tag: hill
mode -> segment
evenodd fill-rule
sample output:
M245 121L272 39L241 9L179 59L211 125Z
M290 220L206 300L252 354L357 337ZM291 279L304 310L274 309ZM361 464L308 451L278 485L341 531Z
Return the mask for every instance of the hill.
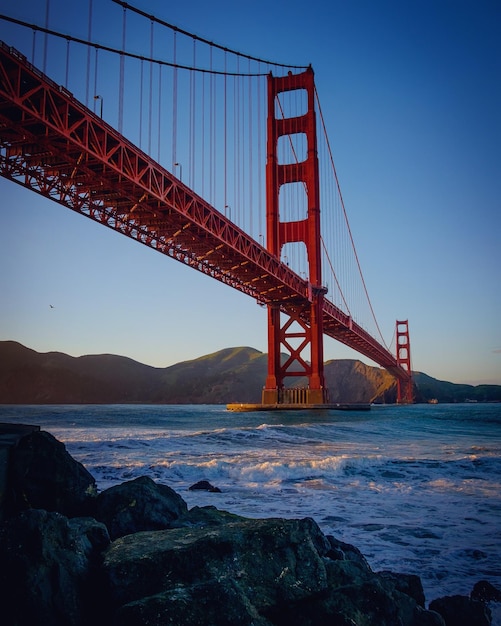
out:
M489 385L485 384L476 386L464 384L457 384L445 381L440 381L420 372L414 372L414 383L416 388L418 401L427 401L434 398L443 403L464 402L501 402L501 385Z
M249 347L228 348L212 354L164 368L151 367L125 357L107 354L76 357L57 352L39 353L13 341L2 341L0 345L0 404L98 404L129 403L190 404L225 404L231 402L257 403L261 401L261 392L267 372L267 355ZM331 402L396 402L396 381L385 369L369 366L357 360L342 359L325 362L325 376ZM471 386L439 381L421 373L415 373L416 400L423 403L435 397L439 402L488 401L501 401L501 386L491 385ZM306 381L296 380L294 384L301 385Z

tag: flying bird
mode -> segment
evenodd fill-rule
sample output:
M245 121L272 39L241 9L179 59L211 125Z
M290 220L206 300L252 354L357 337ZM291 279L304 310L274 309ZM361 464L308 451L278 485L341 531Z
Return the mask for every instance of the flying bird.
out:
M49 305L51 309L56 308L51 304Z

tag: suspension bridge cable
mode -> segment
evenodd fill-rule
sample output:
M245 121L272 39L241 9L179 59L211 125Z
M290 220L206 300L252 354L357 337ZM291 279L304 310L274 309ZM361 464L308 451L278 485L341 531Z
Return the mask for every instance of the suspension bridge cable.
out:
M87 57L86 80L86 96L85 105L88 106L89 104L90 75L90 67L91 49L92 48L88 47L87 52ZM92 0L90 0L89 4L88 25L88 29L87 34L89 41L92 36L92 9L93 5ZM48 29L48 22L46 25ZM45 74L45 68L44 71Z
M120 56L119 90L119 99L118 122L118 130L122 135L123 129L123 109L124 99L125 77L125 56L124 56L126 41L126 12L124 9L122 20L122 52Z
M36 41L36 30L33 30L32 50L32 63L34 66L35 59Z
M324 119L320 104L318 93L315 87L315 96L318 108L329 155L332 169L333 171L340 200L354 254L360 276L369 307L377 329L383 344L389 350L378 324L368 292L356 249L348 219L336 169L335 166Z
M148 62L194 72L206 73L220 75L225 75L224 71L190 66L153 58L122 50L77 37L47 28L8 16L0 13L0 19L12 23L63 39L72 41L79 44L96 48L107 52ZM226 72L226 76L267 76L269 72L246 74L248 73ZM285 66L288 67L296 67L294 66Z
M69 70L70 54L70 41L67 41L66 51L66 55L65 76L65 88L68 89Z
M157 123L157 130L158 128L157 137L157 161L160 162L161 148L161 135L162 137L161 129L162 115L161 117L162 107L161 103L162 93L162 71L163 67L159 66L158 89L158 100Z
M148 154L151 154L152 128L152 118L153 96L153 66L154 65L150 64L149 69L149 100L148 123ZM153 56L154 34L154 25L151 21L150 28L150 56Z
M223 197L224 201L224 213L227 217L228 205L228 181L227 177L228 173L228 169L227 165L228 161L228 147L227 149L228 141L228 113L227 108L228 104L227 91L227 76L226 72L227 68L227 55L225 51L224 60L224 67L225 71L223 87L223 94L224 101L223 106L224 116L224 136L223 140L224 162L224 193Z
M145 12L140 9L121 0L112 0L113 2L146 18L154 21L174 31L191 38L197 39L197 40L210 46L237 56L268 65L293 69L307 69L309 66L283 64L265 60L233 50L225 46L218 44L189 32Z
M43 63L43 72L46 73L47 60L48 46L48 39L47 34L46 32L44 40ZM50 5L50 1L48 0L46 1L45 20L45 27L48 28L49 20Z
M198 102L197 99L196 87L197 87L196 77L194 73L190 73L190 128L189 137L190 153L189 186L194 186L196 166L195 165L195 153L196 155L195 147L196 125L196 111ZM193 40L193 65L196 65L196 54L197 50L196 45L196 40Z
M352 315L348 304L346 300L340 284L333 266L329 255L323 238L321 236L320 240L323 248L333 276L338 289L344 304L346 308L346 312L352 317Z
M174 67L172 79L172 167L182 167L177 160L177 127L178 83L178 78L177 67ZM177 40L176 33L174 33L173 42L173 58L176 62L177 54ZM180 174L179 178L182 179L182 171L180 168Z
M144 64L143 60L141 60L140 65L140 78L139 101L139 148L143 150L142 139L143 115L143 92Z

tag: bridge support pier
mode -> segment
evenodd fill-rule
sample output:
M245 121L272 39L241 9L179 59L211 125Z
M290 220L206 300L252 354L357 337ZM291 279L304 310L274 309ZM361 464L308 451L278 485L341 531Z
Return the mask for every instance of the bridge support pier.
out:
M268 389L264 388L262 394L262 405L321 405L328 404L328 399L325 397L326 393L326 389L313 389L302 387L296 388Z

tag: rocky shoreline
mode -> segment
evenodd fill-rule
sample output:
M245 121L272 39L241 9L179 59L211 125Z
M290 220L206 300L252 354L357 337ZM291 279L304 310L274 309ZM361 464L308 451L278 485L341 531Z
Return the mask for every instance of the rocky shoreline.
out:
M181 495L145 476L98 492L94 478L50 433L36 430L22 434L9 451L0 522L0 602L4 626L138 626L142 625L213 626L354 626L487 626L492 623L489 602L501 600L501 593L486 581L477 583L470 596L448 596L427 605L420 579L414 573L374 572L358 549L323 533L313 519L249 519L210 507L188 508Z

